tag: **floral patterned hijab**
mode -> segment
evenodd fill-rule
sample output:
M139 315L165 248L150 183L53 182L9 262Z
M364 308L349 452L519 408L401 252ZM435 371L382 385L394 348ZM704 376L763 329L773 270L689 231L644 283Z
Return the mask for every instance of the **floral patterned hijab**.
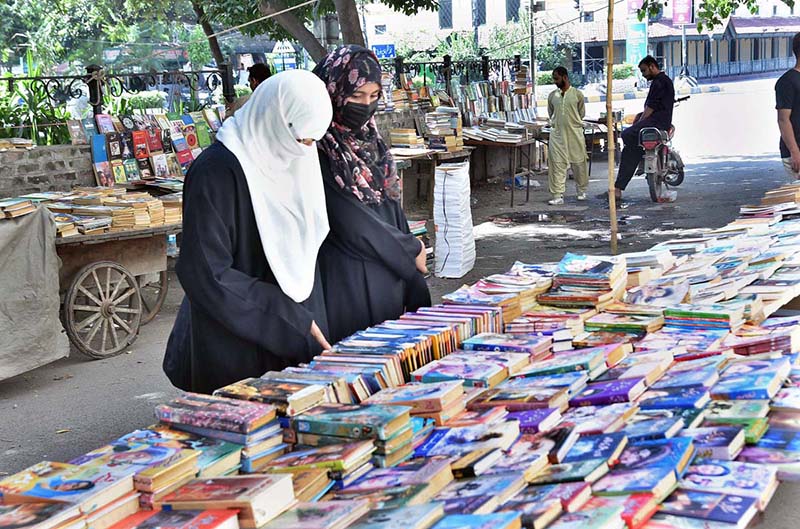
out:
M333 107L333 120L326 134L318 143L318 148L330 161L333 178L340 188L350 191L362 202L368 204L380 204L387 198L397 200L400 196L400 184L393 158L387 146L381 137L372 118L359 130L353 130L341 124L341 112L348 98L363 85L369 83L381 83L381 72L379 63L373 52L360 46L351 45L341 47L327 55L313 72L325 82Z

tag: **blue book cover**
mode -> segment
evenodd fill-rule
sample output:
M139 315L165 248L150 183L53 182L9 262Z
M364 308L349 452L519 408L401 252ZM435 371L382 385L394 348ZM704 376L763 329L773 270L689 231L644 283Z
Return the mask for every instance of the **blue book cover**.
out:
M638 421L628 425L621 431L628 436L630 442L640 441L664 439L674 437L684 426L684 422L682 418L678 417L671 417L669 418L659 418L655 419Z
M691 386L695 386L712 387L719 379L719 374L715 368L707 368L691 371L668 372L664 375L655 383L650 387L653 389L664 389Z
M506 420L517 420L520 424L520 431L525 433L530 432L537 432L541 429L548 429L539 427L544 423L548 426L550 422L556 423L560 418L560 414L559 410L551 408L540 408L521 411L511 412L506 416Z
M447 514L471 514L477 512L488 503L494 501L499 497L506 497L514 492L522 489L526 485L521 474L506 474L504 475L485 475L478 478L473 478L455 481L450 484L435 497L434 501L444 502L444 509Z
M659 466L673 470L678 478L682 476L693 459L695 452L693 441L689 438L676 437L672 439L639 441L630 444L625 450L620 458L619 469L638 469L644 467L654 467Z
M725 375L711 390L711 395L716 400L748 400L771 399L776 395L780 388L782 383L782 378L775 374L746 374L731 376Z
M644 378L633 378L629 379L622 379L590 384L578 395L569 400L570 407L604 405L623 402L630 402L637 398L645 390L645 382Z
M800 452L800 432L786 429L769 428L766 433L757 444L756 446L760 448L775 449L793 452Z
M91 147L92 159L93 163L100 163L109 161L107 150L106 136L103 134L95 134L92 136Z
M677 489L662 505L660 511L663 513L686 517L696 518L704 520L735 524L740 527L744 526L757 512L757 502L755 498L736 495Z
M637 469L616 469L592 485L593 494L603 496L627 495L641 493L648 493L658 496L668 491L675 483L676 479L674 471L670 468L659 466L649 467L645 466Z
M530 377L525 377L513 378L504 382L499 386L505 389L520 389L526 387L544 386L547 387L564 387L568 388L571 394L575 394L587 385L589 379L585 371L576 371L574 372L562 373Z
M511 526L519 521L522 513L507 512L509 513L497 513L478 515L467 515L455 514L447 515L434 525L431 529L500 529Z
M606 434L582 436L569 451L563 462L566 463L582 461L588 459L604 459L608 461L615 462L628 443L628 439L625 433L618 432Z
M641 409L647 409L680 408L690 408L701 409L709 402L711 397L707 388L700 386L691 386L693 387L670 388L657 390L653 389L646 392L640 397L639 402Z

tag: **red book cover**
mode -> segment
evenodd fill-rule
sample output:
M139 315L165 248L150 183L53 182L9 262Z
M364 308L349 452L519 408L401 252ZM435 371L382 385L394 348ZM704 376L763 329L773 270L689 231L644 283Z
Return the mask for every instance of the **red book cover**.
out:
M146 130L148 147L151 154L155 152L159 152L163 151L162 137L160 129L155 128Z
M132 131L132 137L134 153L134 158L138 160L145 160L149 159L148 136L147 131Z
M204 511L194 510L184 510L182 511L142 511L131 516L112 526L111 529L159 528L164 529L215 529L224 525L232 519L237 519L237 510L208 510Z

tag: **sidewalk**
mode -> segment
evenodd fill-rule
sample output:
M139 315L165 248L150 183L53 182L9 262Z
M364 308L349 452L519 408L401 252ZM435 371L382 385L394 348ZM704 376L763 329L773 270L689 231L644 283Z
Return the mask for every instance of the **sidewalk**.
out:
M705 85L696 87L676 89L676 96L693 95L705 93L716 93L725 91L723 87L718 85ZM612 101L634 100L639 99L646 99L648 92L647 90L634 90L625 92L615 93L612 94ZM608 99L606 95L585 95L586 103L593 103L604 102ZM537 99L537 107L547 108L547 99Z

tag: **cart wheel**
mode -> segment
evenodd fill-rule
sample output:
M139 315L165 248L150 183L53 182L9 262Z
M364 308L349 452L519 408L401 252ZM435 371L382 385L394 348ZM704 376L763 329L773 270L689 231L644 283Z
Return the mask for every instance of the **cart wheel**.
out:
M81 269L72 282L67 291L64 303L65 328L71 341L81 352L94 359L106 358L119 354L135 341L138 334L143 312L140 290L135 278L122 266L113 262L105 261L91 264Z
M147 275L137 276L137 279L142 301L142 311L141 326L150 323L160 311L166 298L168 290L169 284L167 271L158 272L158 281L149 281L152 276Z

